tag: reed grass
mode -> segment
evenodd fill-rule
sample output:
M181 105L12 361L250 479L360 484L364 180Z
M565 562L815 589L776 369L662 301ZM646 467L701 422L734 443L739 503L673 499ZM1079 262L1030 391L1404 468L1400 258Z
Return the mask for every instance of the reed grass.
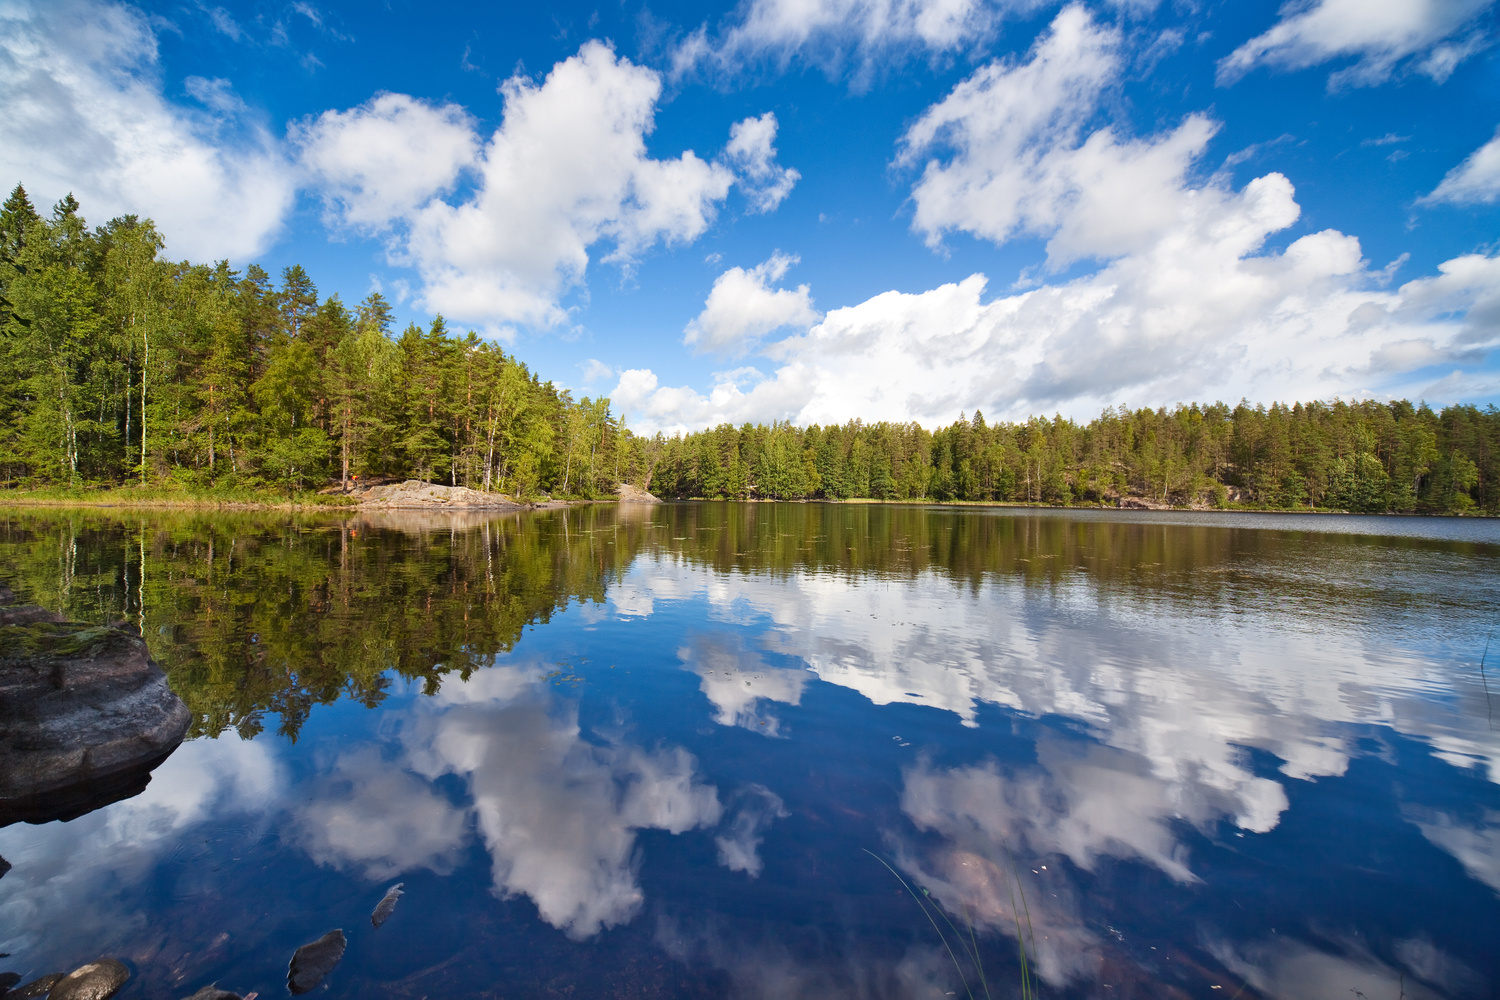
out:
M941 916L974 969L983 995L988 1000L991 996L979 951L973 922L966 905L962 907L968 932L968 941L926 889L920 896L887 860L871 850L864 851L888 869L913 899L934 928L949 955L970 1000L977 1000L965 971L948 937L933 916L934 911ZM1034 1000L1038 995L1036 981L1027 947L1028 937L1030 941L1030 953L1035 955L1035 944L1028 904L1015 862L1008 848L1004 848L1013 876L1006 881L1015 921L1020 964L1021 1000ZM1025 914L1026 937L1022 935L1021 912ZM1017 889L1021 899L1021 910L1016 907Z

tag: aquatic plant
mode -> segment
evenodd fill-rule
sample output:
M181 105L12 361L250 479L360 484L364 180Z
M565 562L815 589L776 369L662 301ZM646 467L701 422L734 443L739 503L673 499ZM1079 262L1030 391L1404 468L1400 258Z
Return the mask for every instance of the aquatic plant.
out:
M933 915L934 911L941 916L974 968L982 993L989 999L990 993L979 952L974 926L966 905L963 909L968 935L967 941L942 908L935 903L926 889L919 895L891 864L874 852L863 849L892 873L911 896L938 934L971 1000L976 1000L968 978L948 938ZM1015 862L1008 848L1004 848L1014 877L1007 882L1016 929L1020 966L1021 998L1031 1000L1037 996L1037 984L1031 968L1030 955L1036 952L1028 906ZM1021 910L1016 908L1016 890L1020 888ZM1022 934L1021 913L1025 914L1026 936ZM1027 947L1028 937L1030 941L1030 954Z

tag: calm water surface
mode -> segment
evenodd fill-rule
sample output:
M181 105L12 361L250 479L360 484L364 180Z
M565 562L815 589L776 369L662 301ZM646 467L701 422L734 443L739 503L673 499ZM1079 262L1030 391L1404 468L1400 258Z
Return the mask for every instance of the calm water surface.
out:
M319 993L332 997L1013 997L1023 988L1018 933L1042 997L1383 998L1500 997L1500 632L1484 674L1480 659L1500 613L1500 525L1496 521L1279 515L1206 515L718 503L484 517L398 516L344 520L126 512L0 513L0 574L23 598L89 621L136 620L195 717L192 737L156 773L146 792L67 823L1 828L0 968L32 977L115 954L136 973L121 997L180 998L206 984L285 997L285 965L295 947L342 926L350 949ZM387 924L372 929L369 911L395 881L407 890Z

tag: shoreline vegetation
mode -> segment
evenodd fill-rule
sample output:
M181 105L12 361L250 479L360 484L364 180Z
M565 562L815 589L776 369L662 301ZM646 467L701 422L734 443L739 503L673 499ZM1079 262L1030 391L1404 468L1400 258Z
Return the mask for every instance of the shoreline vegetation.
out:
M615 499L622 485L668 499L809 500L1189 509L1500 515L1500 409L1489 406L1334 400L1265 405L1191 403L1153 409L1109 408L1090 422L1034 416L1022 422L989 422L977 410L933 431L912 422L799 427L787 423L728 425L672 436L635 434L604 397L577 399L473 331L452 333L442 317L394 332L392 307L377 291L351 310L335 295L323 298L301 266L284 267L278 285L264 269L172 262L153 223L127 215L90 230L71 195L42 216L18 184L0 210L0 505L338 509L370 485L416 481L498 497L495 506Z
M583 499L555 499L543 497L519 502L502 494L493 494L500 502L479 507L436 505L427 507L405 506L364 506L352 495L305 493L288 497L274 493L242 493L231 498L212 494L165 493L128 487L99 490L0 490L0 510L38 508L111 510L258 511L287 511L354 515L375 510L435 510L507 513L518 510L537 510L603 504L665 502L658 498L643 499L614 497ZM1129 498L1114 504L1082 500L1066 503L1037 501L938 499L928 498L820 497L785 500L760 497L733 498L692 496L671 498L671 502L714 503L726 502L965 507L1035 510L1085 510L1139 512L1334 515L1356 513L1341 508L1319 507L1206 506L1172 506ZM1431 517L1500 517L1487 511L1470 509L1461 513L1438 511L1379 511L1388 516Z

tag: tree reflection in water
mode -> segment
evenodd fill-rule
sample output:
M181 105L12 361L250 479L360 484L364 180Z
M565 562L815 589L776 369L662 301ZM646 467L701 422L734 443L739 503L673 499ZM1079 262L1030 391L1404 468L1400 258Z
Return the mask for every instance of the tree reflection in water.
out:
M859 848L877 849L957 922L973 920L992 986L1014 986L1014 915L1006 877L1017 876L1029 899L1044 990L1067 996L1384 996L1482 995L1495 971L1476 928L1497 914L1500 754L1473 663L1500 598L1500 548L1483 522L943 509L914 506L701 503L466 517L70 512L0 513L0 557L21 596L84 620L137 619L206 738L186 745L142 799L27 846L29 871L68 855L149 882L154 856L215 815L253 828L235 846L338 897L405 878L409 889L391 927L425 919L434 929L410 957L351 949L335 989L409 995L477 992L476 979L654 995L895 996L940 994L959 985L924 920ZM40 926L88 896L90 881L32 891ZM221 905L212 920L248 949L269 934ZM448 903L460 884L528 905L529 925L489 896ZM93 937L145 933L125 918L77 922ZM155 918L190 936L205 917L163 905ZM218 885L201 866L176 881L183 893Z

